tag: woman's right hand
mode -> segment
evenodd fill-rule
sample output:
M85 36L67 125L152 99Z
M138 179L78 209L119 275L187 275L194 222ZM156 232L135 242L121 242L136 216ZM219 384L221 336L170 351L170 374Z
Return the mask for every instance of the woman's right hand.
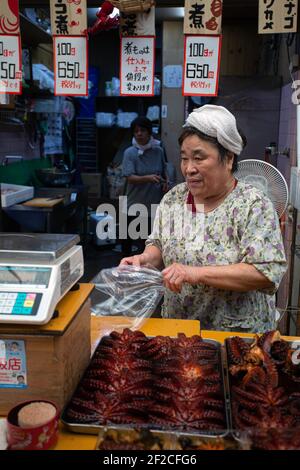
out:
M161 181L161 176L156 174L151 174L153 175L149 175L149 182L156 183L160 183Z
M143 265L147 264L147 259L145 255L143 254L139 254L141 255L135 255L130 257L126 257L121 260L120 265L120 266L124 265L128 265L137 266L139 267Z

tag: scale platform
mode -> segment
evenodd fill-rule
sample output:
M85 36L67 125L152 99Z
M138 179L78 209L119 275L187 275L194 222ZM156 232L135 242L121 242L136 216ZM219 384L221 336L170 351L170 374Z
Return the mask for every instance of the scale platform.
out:
M28 234L0 233L0 323L43 324L47 323L52 317L57 304L60 300L82 276L84 269L82 247L76 244L80 241L79 235L61 234Z

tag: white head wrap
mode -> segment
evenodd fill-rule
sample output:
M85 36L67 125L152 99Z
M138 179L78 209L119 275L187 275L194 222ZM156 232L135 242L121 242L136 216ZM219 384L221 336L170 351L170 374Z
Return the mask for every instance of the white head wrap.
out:
M194 127L210 137L215 137L220 144L226 149L238 155L243 151L243 141L237 129L236 120L232 113L222 106L210 105L204 105L190 113L183 127Z

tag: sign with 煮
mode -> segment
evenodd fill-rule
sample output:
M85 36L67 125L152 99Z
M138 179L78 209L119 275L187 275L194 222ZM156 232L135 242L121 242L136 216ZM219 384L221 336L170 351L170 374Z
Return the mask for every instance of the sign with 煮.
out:
M153 5L149 10L144 12L128 13L120 12L120 36L155 36L155 8Z
M221 33L222 13L223 0L185 0L184 17L184 34L194 34L215 35Z
M0 0L0 34L19 34L20 30L19 26L19 0Z
M86 0L50 0L51 28L52 35L86 35L87 29L87 5Z
M120 56L120 94L128 96L154 96L154 53L155 41L154 37L148 37L121 37Z
M192 35L190 36L185 36L184 60L183 83L183 96L217 96L219 76L220 60L221 36L200 36Z
M288 33L297 31L297 24L298 0L259 0L259 16L258 33L261 34Z
M22 73L21 50L20 35L0 35L0 94L22 94Z
M84 36L53 36L54 46L54 69L55 85L54 94L59 95L88 96L88 75L87 52L87 38Z

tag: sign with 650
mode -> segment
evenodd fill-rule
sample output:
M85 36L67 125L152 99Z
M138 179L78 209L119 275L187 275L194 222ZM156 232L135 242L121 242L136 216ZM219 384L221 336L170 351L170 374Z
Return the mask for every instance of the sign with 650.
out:
M0 35L0 94L22 94L22 75L21 52L20 36L16 35Z
M217 96L218 90L219 71L220 65L220 60L221 36L187 35L185 38L184 61L183 92L183 96Z
M88 96L88 77L87 54L87 38L84 36L53 36L54 46L54 64L55 86L55 95Z

